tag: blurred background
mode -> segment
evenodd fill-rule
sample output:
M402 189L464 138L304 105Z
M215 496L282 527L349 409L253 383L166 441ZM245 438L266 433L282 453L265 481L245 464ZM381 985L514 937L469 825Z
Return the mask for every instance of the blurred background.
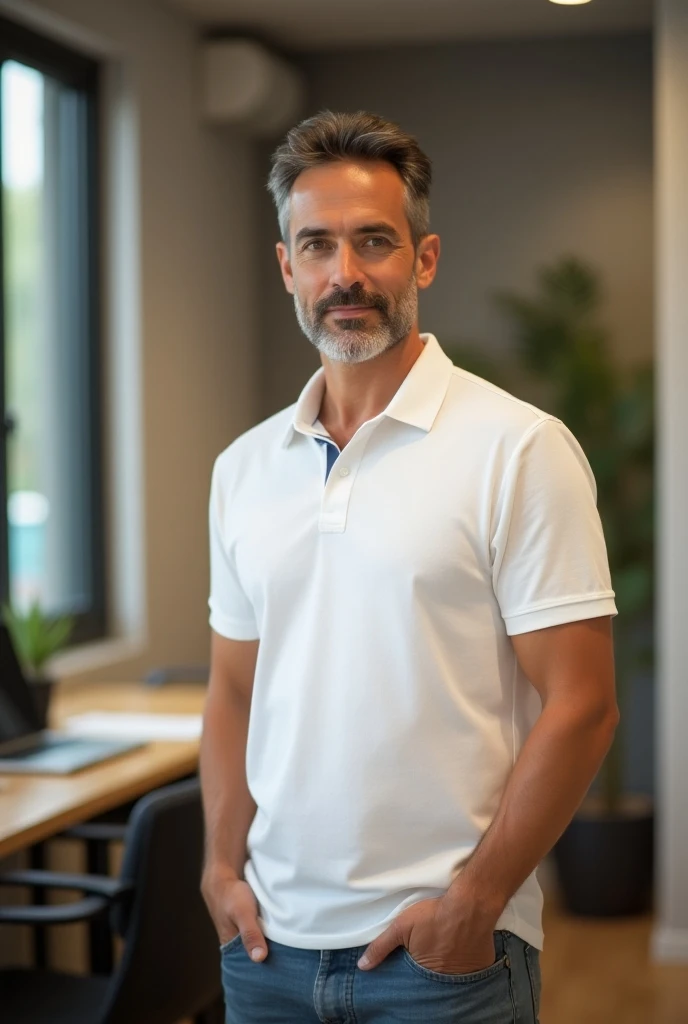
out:
M3 330L0 351L0 599L21 614L37 602L45 614L71 616L70 644L50 662L53 677L66 684L137 679L158 666L207 663L207 500L212 460L240 432L295 400L320 358L300 333L273 254L278 224L265 186L271 153L288 127L321 109L376 111L415 135L434 163L430 226L443 240L438 277L421 298L421 330L432 331L455 362L561 417L579 438L593 466L619 610L615 631L622 728L584 812L540 871L546 898L543 1022L688 1022L688 806L681 790L688 778L685 614L688 609L688 119L688 4L683 0L422 0L0 0Z

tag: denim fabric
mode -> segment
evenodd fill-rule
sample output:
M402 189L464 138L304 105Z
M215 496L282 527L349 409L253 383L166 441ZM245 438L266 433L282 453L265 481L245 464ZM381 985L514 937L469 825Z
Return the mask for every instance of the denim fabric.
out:
M491 967L471 974L453 975L434 972L416 963L405 948L399 946L379 966L363 972L356 964L367 945L334 950L297 949L268 939L268 957L262 962L252 963L239 935L221 947L222 975L226 1007L226 1024L422 1024L538 1024L540 989L539 951L507 930L494 932L496 959Z

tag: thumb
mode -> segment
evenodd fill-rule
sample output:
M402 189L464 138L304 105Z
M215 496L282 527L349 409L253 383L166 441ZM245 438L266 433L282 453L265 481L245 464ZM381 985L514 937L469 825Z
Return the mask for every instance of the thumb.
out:
M253 917L238 924L240 929L243 944L250 958L255 961L260 961L264 959L267 954L267 942L262 932L258 923L257 917Z

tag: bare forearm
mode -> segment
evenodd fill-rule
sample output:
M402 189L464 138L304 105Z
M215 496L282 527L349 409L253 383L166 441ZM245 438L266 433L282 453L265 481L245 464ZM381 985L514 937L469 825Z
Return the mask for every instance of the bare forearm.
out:
M511 774L495 817L470 858L448 892L463 904L472 904L478 912L498 918L508 901L554 845L579 807L611 744L616 723L614 715L573 714L569 708L553 703L544 709L523 747Z
M243 878L247 835L257 808L249 792L246 779L245 761L249 714L249 704L229 689L211 686L204 712L200 759L200 772L206 828L206 866L234 873L237 878Z

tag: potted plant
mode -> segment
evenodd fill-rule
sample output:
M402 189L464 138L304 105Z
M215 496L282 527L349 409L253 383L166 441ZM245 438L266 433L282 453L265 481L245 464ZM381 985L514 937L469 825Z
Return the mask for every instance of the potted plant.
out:
M540 271L538 295L531 299L511 293L498 294L498 305L515 326L518 364L516 377L527 382L524 397L560 418L573 432L589 459L597 484L597 503L603 525L618 613L613 625L617 691L621 720L612 746L592 789L553 850L564 902L571 912L603 916L641 912L648 909L652 888L653 809L650 797L625 792L624 781L626 711L630 684L638 670L652 665L654 443L652 363L623 369L613 364L608 335L597 319L602 294L596 273L576 258L566 258ZM502 365L499 376L502 381L509 375ZM463 353L456 353L455 361L462 366Z
M74 627L74 620L71 616L49 617L44 614L38 601L34 601L25 613L21 613L7 605L2 607L2 616L10 634L11 640L28 682L31 686L37 713L39 726L45 729L48 719L48 712L53 682L45 673L45 666L49 658L66 645Z

